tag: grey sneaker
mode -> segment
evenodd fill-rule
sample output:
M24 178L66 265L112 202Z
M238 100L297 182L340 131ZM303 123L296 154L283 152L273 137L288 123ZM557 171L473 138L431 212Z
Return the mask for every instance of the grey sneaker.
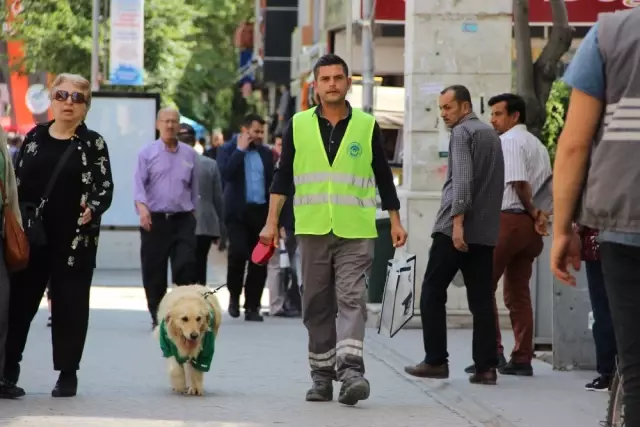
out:
M370 396L370 386L368 381L364 378L354 378L342 383L340 391L338 401L342 404L351 406L356 405L358 401L365 400Z
M306 401L311 402L327 402L333 400L333 386L331 382L314 382L313 386L307 391L306 397Z

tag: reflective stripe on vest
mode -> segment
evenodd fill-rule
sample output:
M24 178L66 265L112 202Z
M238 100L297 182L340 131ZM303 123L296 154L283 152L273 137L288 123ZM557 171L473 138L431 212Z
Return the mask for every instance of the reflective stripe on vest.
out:
M343 173L329 172L318 172L314 173L310 173L299 175L294 177L294 183L297 185L317 183L328 181L351 185L365 189L375 188L375 181L371 178L365 178Z
M375 208L377 205L375 198L367 198L365 199L354 196L340 195L332 195L325 194L321 195L316 195L294 196L294 205L308 205L332 203L333 204L340 205L355 206L365 208Z
M622 97L618 103L608 104L605 111L604 120L606 126L603 133L602 141L631 141L635 142L640 141L640 99L636 98Z

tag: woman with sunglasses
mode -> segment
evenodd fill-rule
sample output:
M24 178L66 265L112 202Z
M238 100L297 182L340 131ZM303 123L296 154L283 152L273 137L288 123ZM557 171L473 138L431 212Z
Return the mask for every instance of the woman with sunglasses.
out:
M27 269L12 275L9 314L10 327L5 346L6 358L0 398L16 398L26 394L17 384L20 373L20 365L31 322L37 312L48 282L51 300L53 359L54 370L59 371L59 378L52 392L52 397L70 397L76 394L78 382L76 374L82 357L88 325L90 288L95 266L101 217L112 202L113 184L107 147L101 135L89 129L84 123L91 101L90 83L80 75L61 74L54 80L51 90L51 104L54 120L37 126L27 134L17 158L16 171L21 212L25 229L30 242L30 260Z
M7 135L0 126L0 180L1 184L0 191L0 297L0 372L4 365L5 356L4 347L8 331L8 319L10 288L9 274L5 260L3 235L2 231L4 223L3 213L5 200L15 217L20 223L20 213L18 203L18 199L16 179L10 151L7 142ZM0 388L4 387L0 377Z

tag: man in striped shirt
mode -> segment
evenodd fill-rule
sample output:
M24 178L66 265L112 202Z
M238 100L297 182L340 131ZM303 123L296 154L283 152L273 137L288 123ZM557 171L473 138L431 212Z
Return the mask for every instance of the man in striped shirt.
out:
M455 85L442 90L439 100L441 116L446 126L451 129L447 178L443 188L441 206L437 216L432 235L433 240L423 283L420 305L423 329L423 338L426 356L422 363L404 368L408 374L419 377L443 379L449 376L447 344L446 308L447 288L459 270L462 272L467 290L469 305L474 318L473 345L473 357L476 365L470 382L481 384L495 384L497 359L495 317L492 301L492 276L493 254L498 235L504 180L503 156L499 137L491 127L479 120L473 111L470 92L465 86Z
M532 194L536 193L551 174L551 166L548 153L541 141L526 129L526 102L518 95L508 93L495 96L489 100L488 104L491 108L491 123L500 136L504 161L504 190L498 240L494 253L493 272L494 306L497 320L497 308L495 297L498 282L503 275L503 289L505 305L509 310L515 341L510 361L506 363L499 325L496 321L499 364L499 373L506 375L518 375L529 376L533 374L532 368L534 323L529 284L534 260L539 256L543 248L542 235L546 232L544 227L537 224L538 220L545 221L544 213L537 209L532 202ZM474 367L469 366L467 372L473 371Z

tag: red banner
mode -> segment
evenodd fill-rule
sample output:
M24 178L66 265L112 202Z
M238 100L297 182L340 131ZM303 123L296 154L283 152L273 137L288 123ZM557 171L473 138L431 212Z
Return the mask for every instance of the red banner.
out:
M565 0L570 23L574 24L579 23L594 23L597 19L599 13L616 11L617 10L623 10L640 6L640 0ZM548 0L529 0L530 10L530 23L548 23L552 22L552 18L551 7Z
M406 0L375 0L375 21L392 21L405 22L405 12ZM360 2L360 12L362 19L364 19L362 11L362 0Z

